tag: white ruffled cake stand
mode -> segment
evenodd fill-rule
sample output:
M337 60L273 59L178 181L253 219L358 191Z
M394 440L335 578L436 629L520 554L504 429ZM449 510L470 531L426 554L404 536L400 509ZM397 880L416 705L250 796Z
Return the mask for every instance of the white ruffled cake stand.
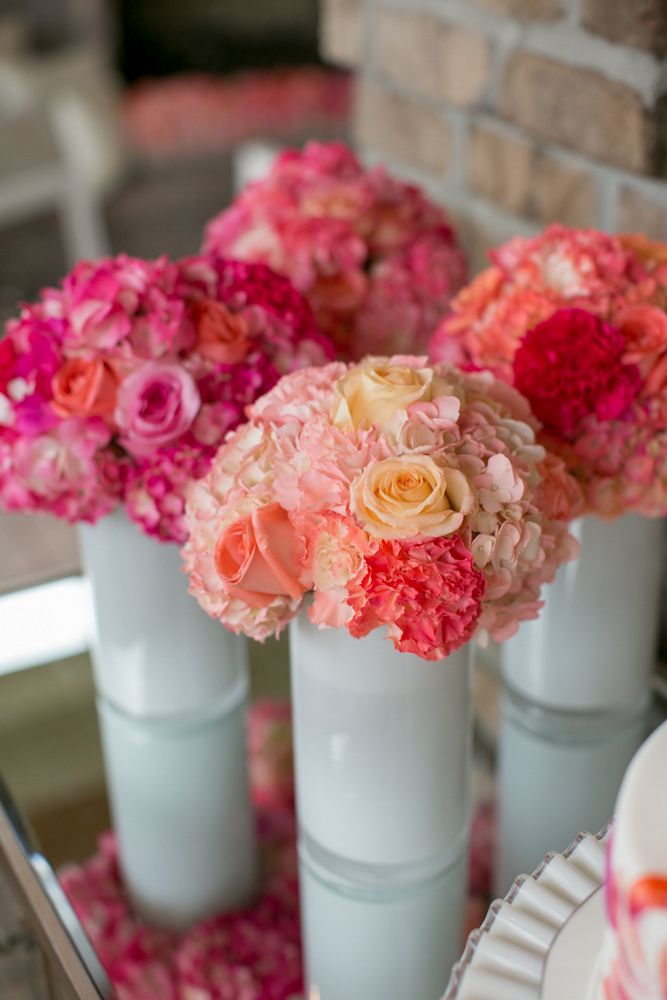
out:
M470 935L463 956L454 968L444 1000L592 1000L597 969L606 931L604 895L605 847L607 830L597 835L580 834L564 854L549 854L534 875L518 877L505 899L493 903L481 927Z

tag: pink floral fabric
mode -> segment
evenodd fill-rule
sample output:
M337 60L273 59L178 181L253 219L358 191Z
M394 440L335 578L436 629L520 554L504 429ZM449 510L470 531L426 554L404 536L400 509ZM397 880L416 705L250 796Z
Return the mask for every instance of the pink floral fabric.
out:
M442 659L476 634L502 639L514 634L520 621L538 615L541 587L578 550L565 525L579 499L579 490L560 462L536 443L530 408L517 392L487 373L463 373L448 365L429 365L424 357L368 358L359 365L334 364L289 375L248 409L249 422L230 435L217 454L208 474L192 488L187 505L188 540L182 550L191 590L206 612L232 630L260 639L280 632L300 608L308 591L314 593L308 615L319 627L346 627L356 638L384 625L396 648L432 660Z
M667 247L638 236L610 236L600 232L569 229L555 224L533 239L517 238L491 253L493 265L459 293L430 343L432 357L476 368L489 368L524 393L544 426L539 440L562 458L583 489L585 509L611 518L631 510L650 516L663 516L667 511Z
M45 511L72 521L95 521L122 503L143 530L161 540L182 542L185 537L184 506L188 482L205 474L221 440L243 420L245 407L276 383L281 376L302 366L321 363L332 358L332 346L316 327L310 307L288 282L262 265L241 263L203 256L176 261L146 261L122 255L95 263L80 262L57 289L45 289L38 303L24 306L18 318L10 322L0 345L0 503L8 510Z
M368 353L418 352L422 350L451 298L466 279L466 264L447 216L416 187L399 182L380 168L366 170L343 143L309 143L303 151L289 150L280 155L265 180L249 185L229 208L209 222L204 241L205 250L243 259L263 262L289 277L311 303L321 328L331 336L342 359L357 359Z

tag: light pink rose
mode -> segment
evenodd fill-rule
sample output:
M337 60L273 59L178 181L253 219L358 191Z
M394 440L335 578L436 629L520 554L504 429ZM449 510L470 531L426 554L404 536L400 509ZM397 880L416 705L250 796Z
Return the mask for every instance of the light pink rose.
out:
M228 525L217 540L215 551L215 566L223 582L226 593L256 608L267 606L278 596L287 596L298 600L306 590L296 575L297 561L297 538L286 511L276 502L260 508Z
M190 427L200 407L200 396L192 376L179 364L148 362L131 374L122 382L118 392L115 419L122 436L122 443L129 452L137 456L145 456L181 437Z

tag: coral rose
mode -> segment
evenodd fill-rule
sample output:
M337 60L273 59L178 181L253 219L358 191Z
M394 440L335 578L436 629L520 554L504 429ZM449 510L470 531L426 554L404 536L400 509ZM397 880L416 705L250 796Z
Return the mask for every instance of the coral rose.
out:
M115 418L122 435L122 442L129 452L136 456L144 456L176 440L189 429L200 407L200 396L193 378L179 363L148 362L136 370L123 381L118 392Z
M235 314L221 302L206 299L196 305L194 313L197 330L197 350L204 356L218 363L227 364L237 364L243 360L249 350L250 344L248 323L242 315Z
M458 470L441 466L428 455L404 455L380 461L366 469L351 485L351 509L368 533L373 536L386 539L410 538L417 535L432 536L445 536L457 530L474 504L473 492L464 474Z
M60 416L106 416L112 413L115 407L118 379L114 371L108 363L99 358L86 359L82 357L76 357L67 361L54 376L52 382L53 399L52 404L54 411Z
M286 511L275 502L260 508L228 525L217 540L214 559L216 568L223 581L228 596L235 597L256 608L268 606L276 596L287 596L298 600L306 590L294 574L293 569L297 564L297 538Z
M337 403L333 419L335 425L342 428L366 429L374 425L380 427L389 422L395 413L419 401L429 401L431 397L430 388L434 371L429 367L415 368L397 364L388 364L386 360L368 358L365 362L349 370L336 384L335 389Z

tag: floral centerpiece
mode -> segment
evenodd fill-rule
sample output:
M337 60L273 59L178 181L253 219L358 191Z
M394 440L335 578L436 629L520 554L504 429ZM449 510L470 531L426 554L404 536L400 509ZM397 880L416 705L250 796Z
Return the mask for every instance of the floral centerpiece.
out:
M98 709L109 791L125 882L134 905L146 921L178 929L210 914L245 907L256 894L258 874L253 816L248 795L244 739L248 673L247 642L213 626L188 594L176 545L185 538L184 499L191 480L206 473L222 438L243 420L246 406L296 367L324 362L334 355L330 343L318 330L310 307L288 281L265 266L200 256L174 262L121 256L75 267L59 288L45 290L37 304L25 306L0 343L0 504L10 510L47 512L77 523L82 561L90 584L94 621L91 639Z
M537 444L529 408L519 394L487 373L463 373L448 365L429 365L425 357L369 358L359 365L333 364L292 374L249 408L250 421L226 438L207 476L192 489L187 510L189 537L183 552L193 591L203 608L228 628L260 639L280 631L297 612L307 592L315 592L309 618L320 626L344 626L357 638L385 624L397 649L429 659L441 659L468 641L478 629L497 639L513 634L521 620L538 614L540 585L551 579L559 563L576 554L565 525L578 491L559 460L550 456Z
M309 306L287 281L264 266L199 256L173 262L164 258L151 262L123 255L95 263L81 262L56 289L46 289L37 304L25 306L0 343L0 502L7 510L44 511L72 521L95 521L122 503L145 532L167 541L184 541L184 497L188 480L204 475L223 436L243 419L244 407L294 369L328 360L333 355L327 339L318 332Z
M561 456L584 490L585 509L610 517L632 510L654 517L667 513L667 247L638 236L610 236L600 232L569 229L556 224L535 238L516 238L491 253L493 265L459 293L430 344L433 358L489 369L515 385L527 398L543 426L541 441Z
M289 277L313 306L320 327L332 336L342 359L358 359L365 354L422 351L452 296L466 279L465 261L445 213L417 188L390 177L382 167L366 170L343 143L309 143L303 151L289 150L279 156L266 178L249 185L230 207L208 223L204 244L206 250L241 259L262 261Z
M500 730L499 819L496 891L503 891L518 871L532 869L550 843L566 840L572 829L598 829L612 812L615 794L630 756L643 736L656 650L663 528L659 518L667 512L667 246L636 236L616 236L553 225L534 238L515 238L491 253L492 265L458 295L430 345L433 358L490 369L524 393L542 426L537 439L562 460L583 491L572 530L581 544L581 555L574 570L560 573L546 591L544 612L501 649L503 675L512 696L522 698L524 713L533 704L544 728L533 727L531 735L509 710L503 713ZM551 781L555 786L537 821L527 827L515 803L534 800ZM577 780L563 769L562 742L578 746ZM594 712L600 734L594 743L583 723ZM618 740L619 718L624 718L624 741ZM582 776L594 773L600 779L593 783Z
M261 639L290 623L300 868L308 993L343 1000L362 983L369 996L404 997L406 969L420 970L415 997L441 996L461 940L465 907L470 729L470 641L475 634L502 638L539 612L541 585L577 550L565 524L578 489L562 464L537 444L530 409L521 395L488 373L463 373L449 365L430 365L425 357L399 355L351 364L337 363L288 375L249 409L249 421L226 438L205 478L193 487L186 509L189 537L183 550L192 592L205 610L229 629ZM433 948L430 934L436 914L443 947Z

